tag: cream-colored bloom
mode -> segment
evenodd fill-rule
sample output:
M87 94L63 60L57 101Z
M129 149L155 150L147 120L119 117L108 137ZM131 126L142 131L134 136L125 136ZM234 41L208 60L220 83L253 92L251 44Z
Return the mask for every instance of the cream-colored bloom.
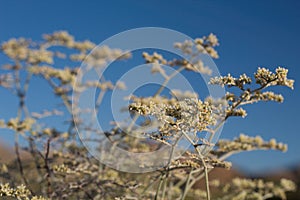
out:
M218 40L219 39L215 36L217 35L215 35L211 33L210 33L208 37L207 36L207 40L213 45L211 46L215 46L219 45Z

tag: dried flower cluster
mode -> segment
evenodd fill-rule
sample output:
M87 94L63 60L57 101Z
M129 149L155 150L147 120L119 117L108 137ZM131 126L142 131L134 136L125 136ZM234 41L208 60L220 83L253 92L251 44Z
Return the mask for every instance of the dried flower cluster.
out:
M293 182L286 179L281 179L280 183L276 184L272 182L266 182L260 179L255 180L235 178L236 179L233 179L231 183L226 184L222 189L222 190L226 195L218 199L226 200L227 199L234 199L238 200L249 199L266 199L276 197L278 197L282 199L286 199L286 197L285 193L289 191L295 191L296 187L294 183Z
M252 137L242 134L237 138L233 140L219 140L217 144L216 144L218 148L217 150L212 153L214 153L218 154L223 153L233 152L246 151L258 150L265 149L272 149L282 151L284 152L287 151L287 145L282 143L277 143L275 139L271 139L270 141L264 141L260 136Z
M203 54L207 54L213 58L219 58L218 54L214 47L218 46L218 40L216 36L211 33L208 37L204 36L203 38L198 38L193 41L185 41L182 43L175 43L173 46L192 58L190 60L184 59L174 59L169 61L165 59L162 55L155 52L151 55L146 52L143 53L143 56L147 63L152 63L152 73L161 73L164 77L168 77L163 69L162 65L173 67L180 67L180 69L184 69L189 71L193 71L199 73L211 75L212 71L209 67L205 66L202 60L197 58L197 56Z
M8 183L4 184L0 184L0 196L3 197L11 197L20 200L46 200L48 199L40 196L32 196L30 191L25 187L27 186L21 185L17 186L16 188L12 188Z
M166 85L162 85L153 96L146 97L130 96L127 109L134 117L140 128L126 124L126 127L119 127L116 122L112 122L112 128L104 132L92 129L93 125L77 117L76 113L87 113L91 114L91 110L72 109L72 93L80 93L91 88L100 90L95 105L96 112L100 112L99 107L105 93L115 89L126 89L126 84L120 81L114 82L105 79L97 81L87 80L85 82L75 81L81 75L78 66L82 61L90 68L102 70L105 65L115 60L120 61L131 58L131 54L125 50L111 48L107 46L98 47L89 40L78 41L66 31L60 31L45 35L42 42L35 42L23 38L10 40L1 44L0 51L11 60L1 67L0 86L15 95L19 102L18 110L14 118L0 120L0 127L10 129L15 133L15 148L16 159L8 164L0 159L0 197L38 200L49 199L187 199L191 196L196 199L266 199L274 197L286 199L286 192L294 191L296 187L293 182L284 179L278 184L261 180L235 179L225 185L216 180L210 180L208 173L216 167L230 169L232 164L224 159L235 153L256 150L275 150L286 151L288 146L273 139L266 141L259 136L251 137L242 134L232 140L221 140L215 144L211 141L220 126L231 117L246 117L247 113L243 105L264 101L283 102L283 96L270 91L263 91L271 86L286 86L293 89L294 81L288 78L288 70L281 67L272 72L264 68L258 68L253 78L244 74L236 78L230 75L212 78L210 83L229 88L227 94L218 100L208 96L205 100L199 99L199 95L189 91L171 90L171 98L161 95ZM94 159L79 141L76 128L107 136L112 143L111 149L118 145L132 152L151 152L164 145L170 146L173 150L181 137L192 146L182 156L175 159L170 155L168 164L163 168L147 174L129 174L111 169ZM199 56L203 54L215 58L220 57L215 49L220 44L214 33L201 38L174 44L175 48L185 54L188 58L165 59L162 54L155 52L151 54L145 52L142 56L152 67L152 72L161 74L166 83L183 70L209 75L213 72L209 67L205 66ZM38 76L48 83L56 96L60 98L63 108L51 110L46 109L40 112L31 112L25 100L27 96L31 78ZM42 118L64 115L64 123L68 124L68 128L60 128L53 124L43 123ZM128 131L148 137L143 140L138 140L127 135ZM218 187L223 192L221 196L210 192L210 187ZM205 191L195 186L201 181L205 181ZM174 68L176 72L168 74L165 66ZM56 64L58 59L65 63L65 68ZM99 146L99 154L104 154ZM67 47L67 51L61 50Z

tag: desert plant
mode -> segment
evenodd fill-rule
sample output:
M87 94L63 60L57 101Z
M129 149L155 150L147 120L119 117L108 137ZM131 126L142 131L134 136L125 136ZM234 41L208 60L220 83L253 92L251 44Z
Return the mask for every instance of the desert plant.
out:
M295 183L284 178L278 183L237 178L222 186L217 180L209 180L209 172L218 167L227 169L231 169L231 163L225 160L232 154L256 150L273 150L286 151L288 146L273 139L266 141L259 136L252 137L241 134L232 140L220 140L215 144L211 139L225 121L232 117L246 117L247 113L243 106L262 101L270 101L283 102L283 96L267 90L274 86L285 86L293 89L294 81L288 78L288 70L280 66L273 72L265 68L258 68L253 77L243 74L238 77L230 76L212 77L209 83L227 88L228 91L224 97L217 99L210 97L200 100L197 94L186 91L172 90L170 96L162 95L167 83L178 73L185 70L203 74L211 74L211 70L194 56L200 53L208 55L213 58L219 58L215 48L219 45L217 37L212 34L190 41L180 41L173 46L194 59L189 60L178 58L168 60L158 53L143 53L142 56L152 69L152 74L160 74L166 81L152 96L144 97L133 95L129 97L130 103L127 108L133 117L133 121L139 123L141 128L129 125L122 129L113 124L111 129L105 132L93 129L91 125L79 117L78 113L93 111L78 109L76 97L89 88L95 88L99 91L95 105L96 109L100 108L104 95L111 90L126 88L126 83L109 81L105 79L97 81L81 80L77 78L83 72L78 68L83 61L100 70L106 63L113 61L122 62L133 56L124 50L102 46L90 51L97 46L90 41L77 41L67 31L59 31L51 34L44 34L42 42L34 42L25 38L11 39L1 44L1 53L9 58L8 62L2 65L2 73L0 77L0 85L16 96L19 102L16 117L11 119L3 119L0 123L1 128L13 130L15 135L15 148L16 159L12 162L1 165L0 196L14 197L20 199L193 199L268 199L273 197L286 198L285 193L296 189ZM80 141L77 134L78 129L107 136L113 145L110 147L119 146L133 152L150 152L165 144L174 150L179 139L184 138L193 146L178 158L174 159L171 151L169 162L163 167L151 172L140 174L133 174L117 171L102 164L92 157ZM32 112L28 109L26 100L32 77L39 77L48 83L55 95L60 98L63 106L50 110L45 110L40 113ZM69 117L63 121L69 126L61 131L55 124L42 124L42 118L64 114ZM141 142L127 135L126 131L136 135L141 134L148 137ZM143 133L143 127L156 126L156 131ZM175 73L169 74L162 65L169 66L175 69ZM202 179L205 183L205 188L194 187ZM204 138L198 134L205 131L210 137ZM57 63L64 63L70 67L58 67ZM210 192L210 187L217 188L215 193ZM101 145L96 149L101 151Z

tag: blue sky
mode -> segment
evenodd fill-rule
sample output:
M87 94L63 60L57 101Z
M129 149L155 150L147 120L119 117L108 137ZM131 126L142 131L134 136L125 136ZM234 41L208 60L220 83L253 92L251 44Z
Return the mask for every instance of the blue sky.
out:
M299 104L300 100L299 87L300 68L299 63L300 7L300 1L280 1L276 0L254 1L198 1L194 0L186 1L160 1L156 0L146 1L129 0L125 1L108 1L104 2L96 1L21 1L0 1L0 42L4 41L12 37L26 37L39 40L42 34L52 32L56 30L67 30L81 40L87 38L97 43L119 32L134 28L151 26L168 28L176 30L195 38L212 32L218 36L221 44L217 49L220 55L219 59L215 61L222 74L230 73L234 75L245 73L252 74L260 66L275 69L278 64L289 69L290 77L296 79L294 91L284 88L278 88L274 91L284 94L285 100L284 104L270 103L261 103L247 107L248 117L244 119L231 119L226 123L221 138L231 138L240 133L255 135L259 134L268 139L274 137L290 145L288 153L272 152L252 152L233 156L232 161L236 162L236 166L251 173L259 172L266 169L271 170L300 163L299 132L298 128L299 118ZM15 111L10 109L18 103L0 89L1 97L0 115L6 117L12 116ZM41 82L38 86L32 86L31 91L32 96L43 95L43 91L38 89L47 85ZM7 141L13 138L0 131L0 137Z

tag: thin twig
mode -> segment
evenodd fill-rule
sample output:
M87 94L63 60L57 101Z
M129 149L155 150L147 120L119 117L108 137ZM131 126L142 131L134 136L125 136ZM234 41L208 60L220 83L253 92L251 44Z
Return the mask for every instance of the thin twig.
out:
M51 188L51 179L50 181L51 175L51 170L49 164L49 160L50 146L51 138L50 138L47 140L46 147L44 161L45 168L47 172L46 178L47 182L47 195L49 198L52 191Z

